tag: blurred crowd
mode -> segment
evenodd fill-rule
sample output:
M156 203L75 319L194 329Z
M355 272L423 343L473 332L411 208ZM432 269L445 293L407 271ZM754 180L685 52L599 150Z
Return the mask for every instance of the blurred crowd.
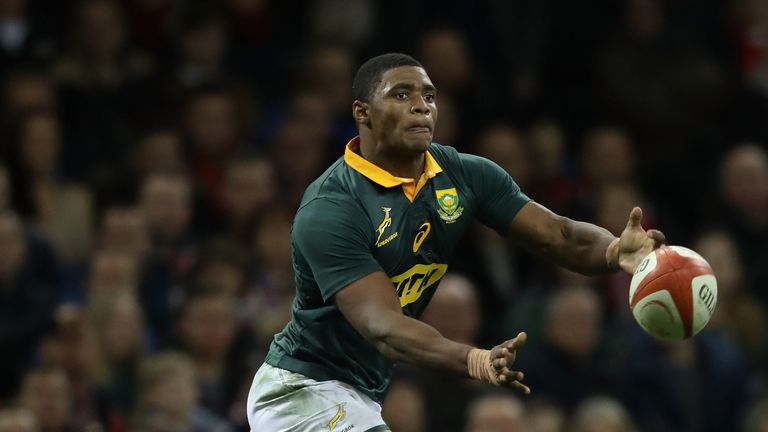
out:
M438 89L439 118L434 141L493 159L511 174L530 197L561 214L599 224L619 235L634 204L644 208L644 226L663 229L670 243L692 247L709 260L718 278L720 299L709 327L691 341L661 344L640 331L628 308L629 274L588 278L561 270L522 251L480 225L467 235L424 318L449 338L487 348L524 330L531 336L517 358L534 395L523 397L458 378L400 366L382 411L394 432L705 432L768 431L768 9L763 0L438 0L0 0L0 432L125 432L248 431L244 398L274 334L288 321L294 291L289 238L292 218L305 187L339 156L357 129L351 118L351 82L357 65L371 56L390 51L409 52L422 62Z

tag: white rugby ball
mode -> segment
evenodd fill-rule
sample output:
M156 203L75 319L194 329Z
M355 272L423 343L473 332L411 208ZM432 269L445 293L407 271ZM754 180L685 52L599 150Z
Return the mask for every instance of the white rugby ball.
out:
M714 312L717 301L717 281L710 266L706 260L693 250L679 246L664 246L648 254L637 267L631 281L629 297L630 308L635 319L646 332L657 338L665 340L682 340L694 336L705 327Z

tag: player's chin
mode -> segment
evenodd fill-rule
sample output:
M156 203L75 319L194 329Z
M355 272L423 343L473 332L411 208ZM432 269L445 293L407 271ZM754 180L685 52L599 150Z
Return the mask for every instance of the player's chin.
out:
M432 141L432 134L420 133L413 136L408 137L404 140L407 148L412 151L417 152L422 152L426 151L429 147Z

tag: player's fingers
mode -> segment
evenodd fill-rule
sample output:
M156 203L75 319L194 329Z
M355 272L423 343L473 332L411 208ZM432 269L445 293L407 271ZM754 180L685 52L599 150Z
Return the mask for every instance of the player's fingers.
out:
M654 241L654 248L657 248L666 243L666 238L664 234L660 231L655 229L652 229L647 231L647 235Z
M506 358L501 357L503 358L499 358L492 361L492 365L497 371L501 371L507 366L507 362Z
M510 387L517 389L521 391L525 394L530 394L530 388L522 383L524 376L523 372L519 371L511 371L509 370L503 373L502 373L497 376L497 380L498 384Z
M525 394L526 395L530 395L531 391L529 387L519 381L514 381L509 384L509 386L519 390Z
M522 381L524 377L523 373L519 371L514 371L507 369L502 370L504 371L499 371L497 375L497 380L500 382L508 382L510 383L514 381Z
M524 332L520 332L516 337L507 343L505 345L506 348L512 351L523 345L527 340L527 334Z
M491 349L490 353L490 357L492 361L497 358L502 357L501 350L502 352L503 346L500 345L495 347Z
M642 211L640 207L635 207L631 210L627 226L627 228L632 229L641 227Z

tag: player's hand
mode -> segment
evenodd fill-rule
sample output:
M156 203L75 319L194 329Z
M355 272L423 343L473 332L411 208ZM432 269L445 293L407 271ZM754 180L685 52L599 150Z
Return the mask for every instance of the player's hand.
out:
M666 240L665 236L661 231L653 229L645 231L641 226L642 216L642 211L640 207L634 207L630 213L628 222L626 227L618 240L618 263L621 268L628 273L633 274L635 270L642 260L647 254L663 245Z
M490 357L492 368L492 373L498 385L510 387L521 391L527 395L531 393L530 388L522 383L524 376L523 372L510 369L516 358L516 350L523 345L527 339L527 334L521 331L516 337L505 342L495 347L491 350Z

